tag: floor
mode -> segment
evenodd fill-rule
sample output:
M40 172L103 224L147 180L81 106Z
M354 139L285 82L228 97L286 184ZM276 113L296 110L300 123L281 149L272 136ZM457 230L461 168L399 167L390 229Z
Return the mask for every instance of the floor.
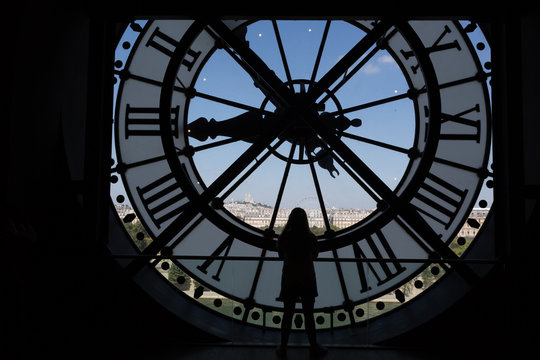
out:
M207 345L201 344L192 344L190 345L185 345L175 350L171 349L162 349L161 354L157 351L154 358L166 360L174 360L178 359L187 360L227 360L231 359L238 360L242 359L267 360L277 360L279 359L275 352L276 347L272 345L211 344ZM371 347L349 347L331 346L328 353L322 358L325 360L347 360L351 359L374 360L418 360L441 359L441 357L418 350L406 349ZM305 346L291 346L288 350L288 359L300 360L311 359L309 353L309 348Z
M280 360L275 351L277 347L273 344L243 344L221 343L199 344L181 344L169 345L146 342L144 333L140 338L129 346L113 346L104 348L98 344L80 344L67 347L29 346L19 350L17 354L2 357L3 353L0 349L0 358L12 360L31 360L47 358L58 360L180 360ZM328 352L321 360L455 360L476 358L494 360L521 359L522 357L505 356L502 352L493 351L497 344L490 346L491 350L477 348L473 349L453 343L449 350L435 349L430 350L392 347L369 346L328 346ZM308 347L303 345L293 346L288 349L288 360L311 360Z

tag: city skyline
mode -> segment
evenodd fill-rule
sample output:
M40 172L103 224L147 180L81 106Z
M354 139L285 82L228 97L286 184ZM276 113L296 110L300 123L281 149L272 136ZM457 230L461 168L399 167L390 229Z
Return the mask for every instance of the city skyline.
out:
M284 227L293 208L280 207L274 215L274 208L267 204L256 202L250 193L246 193L243 200L236 200L232 198L224 201L224 206L226 210L239 219L252 226L259 228L265 228L269 225L273 216L275 216L274 221L274 227ZM326 207L325 209L329 225L336 229L342 229L354 225L370 215L375 209L342 208ZM461 237L468 237L475 236L491 209L478 207L471 209L469 216L469 220L464 223L458 234ZM307 214L309 226L312 227L325 228L326 224L320 207L310 208L304 208ZM129 204L124 203L116 205L116 211L120 217L135 213L133 209Z

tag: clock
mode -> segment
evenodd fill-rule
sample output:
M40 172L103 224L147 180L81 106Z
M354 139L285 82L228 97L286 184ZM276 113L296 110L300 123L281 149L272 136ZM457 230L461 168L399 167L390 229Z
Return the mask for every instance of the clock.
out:
M278 335L283 307L278 297L282 263L276 251L277 236L290 208L306 205L316 226L320 253L315 265L319 295L315 303L316 323L323 337L342 332L354 340L381 341L406 330L444 309L479 282L490 266L477 258L489 259L492 252L489 226L480 226L489 215L492 188L489 63L479 61L478 53L486 48L485 40L473 44L471 36L482 32L474 23L437 20L391 21L384 19L214 19L203 20L173 19L131 22L117 48L128 56L114 64L117 83L113 131L112 204L109 248L127 272L171 312L214 334L236 340L270 339ZM303 329L303 318L299 310L292 329ZM233 201L248 192L262 200ZM462 234L465 226L475 234Z

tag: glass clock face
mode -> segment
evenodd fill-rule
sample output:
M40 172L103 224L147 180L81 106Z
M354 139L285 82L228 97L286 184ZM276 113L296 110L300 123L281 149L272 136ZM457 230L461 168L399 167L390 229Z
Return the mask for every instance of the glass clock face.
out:
M491 206L489 50L479 28L469 22L435 21L386 22L382 20L218 20L206 23L194 20L167 20L134 21L126 30L117 48L111 199L129 236L112 241L111 250L122 257L122 264L133 274L151 270L175 292L155 296L166 305L175 301L170 294L201 306L201 311L230 318L243 325L266 328L279 327L282 303L278 299L282 265L275 248L276 240L293 207L305 208L321 251L315 264L319 294L315 304L318 329L357 327L390 312L399 311L407 303L422 296L432 284L443 284L444 274L454 272L470 283L478 276L467 264L455 260L466 257ZM300 314L295 328L303 327Z

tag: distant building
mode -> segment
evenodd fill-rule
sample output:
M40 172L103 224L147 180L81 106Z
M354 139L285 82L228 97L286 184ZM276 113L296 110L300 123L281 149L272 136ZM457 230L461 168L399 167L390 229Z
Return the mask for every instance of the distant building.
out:
M365 218L371 214L373 210L346 209L336 209L331 211L329 215L329 220L330 224L336 227L341 228L345 228L353 225L357 223Z
M130 205L124 204L116 204L115 207L116 211L121 218L129 214L134 213L134 211Z
M464 225L460 230L457 236L460 237L470 238L475 237L478 232L483 224L489 211L489 209L476 208L472 210L470 215L468 219L473 221L467 221Z

